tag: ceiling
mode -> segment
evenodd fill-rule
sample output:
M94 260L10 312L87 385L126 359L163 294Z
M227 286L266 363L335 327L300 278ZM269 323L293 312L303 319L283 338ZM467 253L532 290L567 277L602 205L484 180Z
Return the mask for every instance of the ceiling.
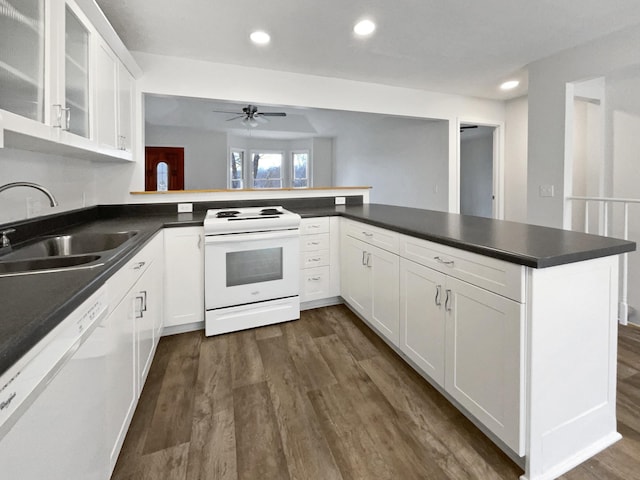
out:
M415 125L426 125L439 120L376 114L314 108L258 106L259 112L285 112L287 117L269 117L267 122L250 128L243 125L237 115L219 112L240 112L247 104L196 98L145 94L145 124L166 127L178 127L201 131L219 132L242 137L263 138L287 140L316 137L334 137L345 131L350 131L354 128L364 128L373 123L382 124L391 123L395 129L405 121Z
M390 85L498 99L518 96L526 91L526 66L533 61L625 28L640 24L640 2L635 0L485 0L481 2L465 0L268 0L181 0L96 0L129 50L278 70L365 81ZM355 21L370 17L377 25L376 31L370 38L355 38L352 29ZM257 47L249 41L249 33L261 28L271 34L271 44ZM521 76L525 83L516 90L506 93L498 89L499 82Z

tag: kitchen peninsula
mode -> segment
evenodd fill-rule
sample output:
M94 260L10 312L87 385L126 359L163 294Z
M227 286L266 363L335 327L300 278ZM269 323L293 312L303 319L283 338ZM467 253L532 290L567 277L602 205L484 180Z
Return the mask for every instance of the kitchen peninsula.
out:
M395 206L362 203L348 197L344 206L336 206L332 196L309 199L281 198L279 203L306 218L339 217L341 296L390 346L479 426L526 471L524 479L554 478L619 439L615 423L615 397L618 255L636 249L632 242L530 225ZM38 221L52 232L66 227L74 231L139 230L122 257L95 269L0 277L2 303L5 309L0 350L3 384L14 363L40 342L80 304L92 295L159 232L185 227L200 227L208 208L233 206L231 201L196 203L192 214L176 214L175 204L101 206L10 226L37 230ZM420 346L432 344L430 327L436 325L442 335L441 371L428 369L433 357ZM426 318L427 330L416 322L415 313L422 299L434 300L440 309L436 321ZM377 304L376 277L379 259L394 275L384 277L384 305ZM371 280L372 288L363 298L353 284L362 285L362 278ZM424 285L428 295L410 290L409 286ZM360 301L367 297L375 309L361 308ZM270 201L243 200L249 203L274 203ZM489 389L502 388L499 394ZM427 334L421 343L419 334Z

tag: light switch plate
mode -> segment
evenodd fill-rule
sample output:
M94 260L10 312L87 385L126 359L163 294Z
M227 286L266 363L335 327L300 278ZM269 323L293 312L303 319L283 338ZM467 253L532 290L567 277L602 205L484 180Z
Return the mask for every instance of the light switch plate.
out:
M554 185L540 185L539 189L539 193L540 197L553 197L554 195Z
M178 203L178 213L189 213L193 212L193 204L191 203Z
M335 197L335 205L345 205L346 203L346 198L342 196L343 197Z

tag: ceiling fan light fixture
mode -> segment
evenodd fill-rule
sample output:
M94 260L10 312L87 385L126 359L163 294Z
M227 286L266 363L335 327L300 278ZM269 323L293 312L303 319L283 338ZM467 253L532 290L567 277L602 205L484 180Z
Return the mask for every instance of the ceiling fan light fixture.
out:
M256 127L258 126L258 122L253 118L244 118L241 122L244 126L251 127Z
M515 88L521 83L517 80L510 80L501 84L500 87L501 90L510 90Z
M376 27L375 23L368 19L364 19L355 24L353 30L356 35L361 36L366 36L370 35L375 31Z
M250 38L253 43L260 45L265 45L269 43L270 41L270 35L267 33L263 31L255 31L250 34Z

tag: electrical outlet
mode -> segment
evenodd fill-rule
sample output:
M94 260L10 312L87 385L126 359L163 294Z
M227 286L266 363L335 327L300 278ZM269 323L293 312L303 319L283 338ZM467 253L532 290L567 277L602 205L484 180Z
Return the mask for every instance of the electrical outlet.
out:
M178 213L189 213L193 212L193 204L191 203L178 203L178 208L177 206Z
M335 197L335 205L345 205L346 203L346 198L342 196L343 197Z
M539 196L542 197L553 197L554 195L554 185L540 185L539 188Z

